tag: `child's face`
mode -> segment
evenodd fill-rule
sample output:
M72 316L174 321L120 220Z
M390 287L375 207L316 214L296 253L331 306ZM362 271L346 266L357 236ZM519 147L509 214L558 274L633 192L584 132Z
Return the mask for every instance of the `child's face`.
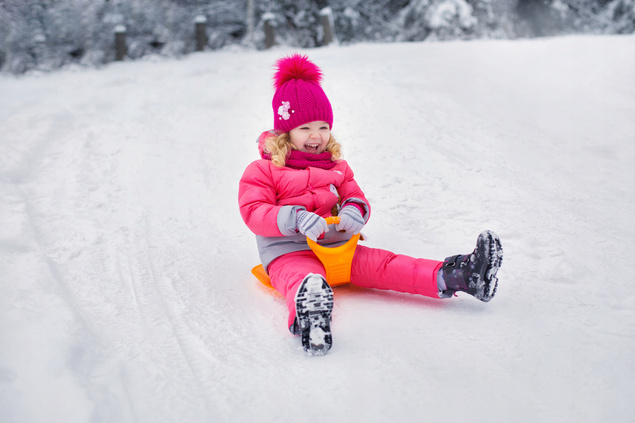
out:
M330 127L328 123L324 121L314 121L299 126L289 131L290 141L298 151L319 154L324 152L330 139Z

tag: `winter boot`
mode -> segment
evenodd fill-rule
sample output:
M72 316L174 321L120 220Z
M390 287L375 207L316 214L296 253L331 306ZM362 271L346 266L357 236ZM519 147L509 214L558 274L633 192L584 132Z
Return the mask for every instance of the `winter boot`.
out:
M320 355L324 355L331 348L332 342L332 338L330 326L333 306L333 293L331 288L326 281L321 275L310 273L306 277L301 284L298 290L295 298L296 308L296 321L301 337L303 348L309 356Z
M441 292L442 296L447 297L451 296L457 291L465 292L484 302L488 302L494 297L498 282L496 275L502 263L503 253L499 237L493 231L484 231L478 237L476 247L472 253L467 255L457 255L446 258L439 273L439 277L442 277L447 289Z

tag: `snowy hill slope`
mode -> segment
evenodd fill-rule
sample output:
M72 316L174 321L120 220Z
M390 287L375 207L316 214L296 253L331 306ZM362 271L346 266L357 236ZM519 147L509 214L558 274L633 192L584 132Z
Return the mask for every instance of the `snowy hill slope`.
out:
M318 421L402 421L629 422L635 420L635 287L629 270L635 251L635 36L545 39L532 41L364 45L307 51L326 73L324 87L335 109L334 133L375 211L366 229L367 245L433 259L470 251L479 232L489 227L501 236L506 253L497 297L486 305L464 295L448 301L346 287L336 289L333 351L323 358L306 358L297 339L287 333L284 300L258 284L249 272L258 260L253 236L242 223L237 208L237 183L245 166L257 157L255 137L271 125L271 65L286 51L201 53L178 61L151 61L115 64L101 70L68 70L54 74L0 79L0 422L185 422Z

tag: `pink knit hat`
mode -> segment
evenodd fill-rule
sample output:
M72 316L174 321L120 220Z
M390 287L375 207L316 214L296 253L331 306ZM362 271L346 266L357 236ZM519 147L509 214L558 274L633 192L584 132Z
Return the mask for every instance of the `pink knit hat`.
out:
M276 63L277 70L274 76L274 86L276 90L272 103L274 115L274 130L281 132L287 132L303 124L314 121L324 121L333 127L333 114L330 102L321 87L322 73L320 69L305 56L295 54L279 59Z

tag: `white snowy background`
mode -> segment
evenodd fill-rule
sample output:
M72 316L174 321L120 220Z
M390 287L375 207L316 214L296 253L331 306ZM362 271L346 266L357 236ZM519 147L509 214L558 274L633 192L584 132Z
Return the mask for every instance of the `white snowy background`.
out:
M635 36L581 36L538 40L356 45L303 51L325 71L324 87L335 109L334 132L374 209L366 229L367 245L434 260L470 251L480 230L492 229L500 235L506 252L497 297L487 305L465 295L445 301L346 286L336 289L332 349L326 357L308 358L286 328L284 299L260 285L249 273L258 260L254 237L243 224L237 209L237 183L246 165L257 158L256 137L272 125L272 65L287 49L260 52L236 50L193 55L180 60L149 58L139 62L112 64L101 70L70 68L55 73L0 77L0 415L1 422L204 422L353 421L376 422L635 422L635 221Z

